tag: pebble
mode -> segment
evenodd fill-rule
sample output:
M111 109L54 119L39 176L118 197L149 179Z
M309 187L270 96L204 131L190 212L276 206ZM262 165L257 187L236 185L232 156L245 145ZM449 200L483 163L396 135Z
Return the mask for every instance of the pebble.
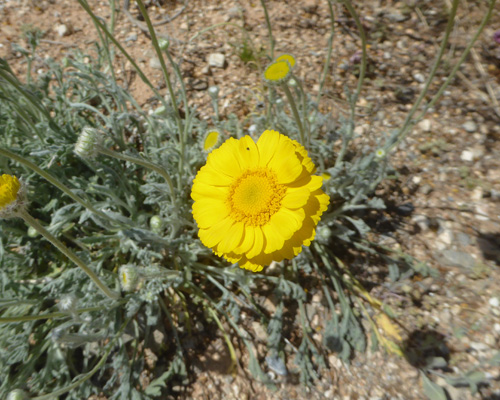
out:
M459 232L456 234L456 238L459 244L464 247L468 246L471 242L471 239L469 235L465 233L461 232Z
M125 42L126 42L135 41L133 42L137 41L138 37L137 33L134 33L130 34L130 35L126 37Z
M465 150L461 152L460 158L464 161L470 162L474 160L474 155L472 151L469 150Z
M453 266L460 267L467 269L471 269L474 267L475 261L474 257L468 253L460 251L450 250L442 250L437 258L439 262Z
M158 58L156 57L152 57L149 62L149 66L154 69L161 69L161 64Z
M499 307L500 305L500 299L497 297L493 297L489 299L489 302L490 306L495 307Z
M429 119L425 119L421 121L420 122L418 125L422 130L422 131L426 132L430 132L432 127L431 121Z
M473 133L477 131L477 125L474 121L470 120L466 122L461 126L468 132L471 133Z
M414 80L420 83L424 83L425 81L425 76L423 74L419 73L415 73L413 76Z
M225 59L225 55L221 53L211 53L208 57L208 63L210 67L220 68L224 68L226 60Z
M68 26L64 24L59 24L61 25L57 25L55 29L59 37L63 37L68 36L71 34L71 30Z
M433 188L430 184L426 183L420 187L419 192L425 195L426 195L430 194L433 190Z

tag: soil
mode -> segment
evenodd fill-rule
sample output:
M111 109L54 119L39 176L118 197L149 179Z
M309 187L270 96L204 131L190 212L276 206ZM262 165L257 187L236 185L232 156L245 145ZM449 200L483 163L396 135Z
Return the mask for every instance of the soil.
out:
M350 364L344 364L332 353L328 358L329 368L312 387L301 386L290 377L281 377L269 371L279 388L275 392L250 379L244 368L234 375L226 373L229 360L223 337L216 333L207 338L208 345L202 354L193 354L193 381L186 387L172 387L173 397L200 399L426 399L419 367L433 357L443 357L446 362L445 370L437 368L431 379L446 388L450 399L500 399L500 368L483 364L500 349L500 44L492 38L500 24L500 12L498 8L459 73L437 103L400 146L394 157L395 179L382 184L377 193L387 201L388 209L376 214L373 239L390 248L399 249L432 266L440 273L435 277L416 276L393 283L379 275L380 267L359 259L372 296L383 300L395 310L407 358L380 351L357 354ZM266 66L265 51L269 46L264 13L259 2L231 0L192 0L186 3L170 0L147 3L153 23L182 10L177 18L156 28L160 34L171 36L170 51L181 64L192 105L196 105L200 118L208 120L212 112L207 88L216 85L220 88L222 119L234 112L242 121L261 105L262 97L258 64ZM370 44L368 76L358 103L356 133L365 141L387 134L401 125L424 85L445 29L449 2L372 0L357 6ZM60 60L78 48L92 56L92 47L97 38L92 21L75 0L0 0L0 54L20 77L26 76L26 62L13 43L29 48L22 31L36 27L43 33L36 62L32 66L33 75L44 70L46 56ZM275 54L291 53L297 58L296 72L309 93L317 94L331 27L327 2L318 0L288 1L266 1L276 41ZM344 86L355 88L359 66L360 35L346 8L334 3L335 29L332 65L319 109L336 117L348 114ZM123 2L116 2L118 13L115 31L117 38L163 95L167 93L150 38L122 12ZM486 2L460 2L457 22L445 60L429 90L434 94L464 49L486 11ZM151 90L135 75L129 62L118 53L116 67L122 82L144 108L154 108ZM478 366L487 376L474 395L468 387L453 388L439 376L458 376ZM95 14L108 21L111 15L108 1L88 0ZM209 67L208 58L214 52L226 56L223 68ZM312 317L325 315L320 297L311 311ZM256 321L250 332L259 344L259 330L263 329ZM136 19L140 15L135 4L129 10ZM263 307L274 307L268 299L261 298ZM236 26L243 26L252 42Z

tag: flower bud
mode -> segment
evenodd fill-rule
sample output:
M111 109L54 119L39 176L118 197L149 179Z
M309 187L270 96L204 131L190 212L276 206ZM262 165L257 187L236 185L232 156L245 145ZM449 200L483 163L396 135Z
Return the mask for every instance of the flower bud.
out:
M208 93L213 100L215 100L217 99L219 94L219 90L218 86L212 86L208 88Z
M164 51L168 49L170 44L169 40L164 38L160 38L162 39L159 39L158 44L160 48L160 49Z
M120 267L119 271L119 275L120 285L123 291L127 292L131 292L137 290L141 279L138 269L135 265L131 264L127 264Z
M78 300L75 295L71 294L66 295L62 296L58 304L59 309L64 312L68 312L67 311L71 312L75 310L77 306Z
M98 146L100 142L101 137L96 129L90 127L86 127L82 129L82 130L75 145L74 152L82 158L92 158L96 156L98 152Z
M330 228L326 225L320 225L317 227L316 234L316 239L319 243L324 244L328 244L329 241L332 235L332 232Z
M155 216L152 216L149 222L151 230L156 233L160 233L162 230L164 226L164 223L161 217L157 215L153 215Z
M10 392L9 392L6 398L6 400L25 400L29 399L29 397L25 391L20 389L16 389Z
M380 148L375 151L375 159L377 160L381 160L385 158L386 156L386 151L382 148Z

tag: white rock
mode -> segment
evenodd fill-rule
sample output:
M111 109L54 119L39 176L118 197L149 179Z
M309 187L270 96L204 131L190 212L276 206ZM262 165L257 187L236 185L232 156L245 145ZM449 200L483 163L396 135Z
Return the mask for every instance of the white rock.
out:
M497 297L493 297L489 299L489 304L493 307L499 307L500 305L500 299Z
M430 132L432 128L432 125L430 120L429 119L425 119L421 121L420 120L419 126L422 130L422 131L426 132Z
M69 36L71 34L71 30L68 26L64 24L60 24L55 27L55 29L59 37Z
M208 62L209 66L217 68L224 68L225 62L225 55L221 53L211 53L208 57Z
M472 133L476 132L477 130L477 126L475 122L470 120L470 121L465 122L462 126L467 132Z
M461 154L460 158L464 161L470 162L474 160L474 154L472 151L468 150L464 150Z
M421 83L425 82L425 76L423 74L419 73L415 73L413 76L413 77L417 82Z

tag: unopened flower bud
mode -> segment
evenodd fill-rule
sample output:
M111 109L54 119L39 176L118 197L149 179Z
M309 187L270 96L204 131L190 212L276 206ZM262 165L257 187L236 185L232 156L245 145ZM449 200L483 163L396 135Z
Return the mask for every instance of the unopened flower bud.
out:
M316 239L319 243L324 244L328 244L329 241L332 235L332 231L331 230L328 226L324 225L320 225L317 227L316 234Z
M138 286L140 282L140 274L137 267L132 264L127 264L120 267L119 271L119 275L120 285L123 291L130 292L137 290Z
M160 233L162 230L164 226L164 223L161 217L157 215L153 215L155 216L152 216L149 222L151 230L156 233Z
M29 399L29 397L25 391L20 389L16 389L10 392L9 392L6 398L6 400L25 400Z
M96 156L98 152L98 147L100 143L100 135L96 129L90 127L86 127L82 129L82 130L75 145L74 152L79 156L83 158L92 158Z
M217 99L219 94L219 90L218 86L212 86L208 88L208 93L213 100L215 100Z
M381 160L385 158L386 154L386 151L382 148L380 148L375 151L375 157L377 160Z
M75 310L77 306L78 300L75 295L71 294L67 294L69 295L64 295L60 300L58 304L59 309L64 312L70 311L71 312Z
M168 49L170 44L169 40L164 38L160 38L162 39L159 39L158 44L160 48L160 49L164 51Z

